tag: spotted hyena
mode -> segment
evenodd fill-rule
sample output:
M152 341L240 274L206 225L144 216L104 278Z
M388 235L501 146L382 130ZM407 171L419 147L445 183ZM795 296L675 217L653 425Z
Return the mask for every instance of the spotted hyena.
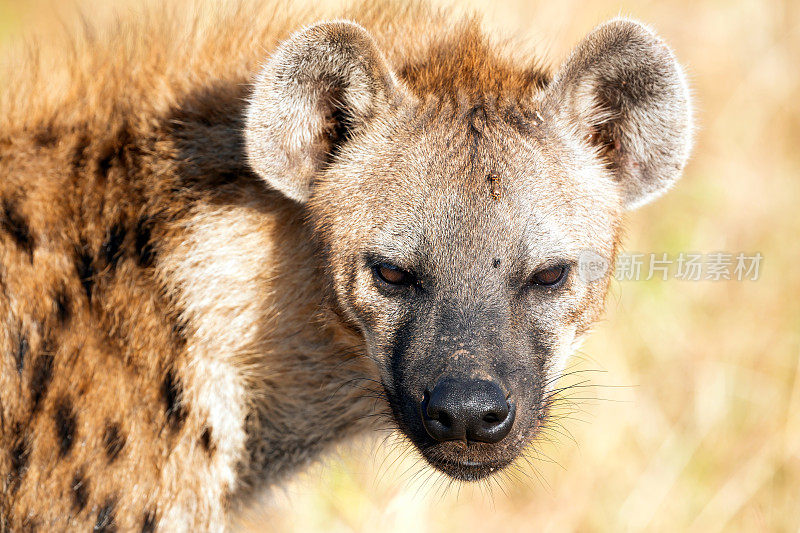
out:
M478 480L514 462L546 422L554 380L601 311L609 279L586 280L577 275L577 258L587 249L610 263L618 246L623 212L657 197L679 177L690 149L691 114L685 78L670 49L647 27L632 20L616 19L593 29L552 76L532 56L491 41L477 23L419 3L366 4L323 23L265 4L228 7L174 4L57 42L43 42L34 54L11 58L0 100L0 529L192 530L225 528L227 513L343 440L386 423L403 433L430 465L459 480Z

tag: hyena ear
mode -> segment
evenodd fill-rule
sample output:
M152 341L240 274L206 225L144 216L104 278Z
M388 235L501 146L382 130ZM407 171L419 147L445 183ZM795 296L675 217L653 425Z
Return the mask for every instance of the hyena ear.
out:
M630 210L649 202L664 192L679 178L690 152L692 135L692 116L689 90L682 70L671 50L646 26L632 20L616 19L599 26L578 45L557 73L547 95L547 110L571 129L575 129L594 146L620 185L624 206Z
M249 164L270 185L298 202L304 202L309 198L313 178L326 165L341 143L388 109L401 90L385 59L366 30L355 23L342 21L320 23L295 33L277 48L257 76L247 110L244 135Z

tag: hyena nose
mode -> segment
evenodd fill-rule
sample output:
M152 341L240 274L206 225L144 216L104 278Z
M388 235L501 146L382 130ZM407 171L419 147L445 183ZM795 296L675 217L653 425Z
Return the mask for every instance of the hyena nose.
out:
M485 380L463 380L451 378L441 378L431 390L427 391L421 405L421 415L424 427L430 436L437 441L462 440L496 443L502 440L511 430L515 416L515 405L509 401L500 386L496 382Z

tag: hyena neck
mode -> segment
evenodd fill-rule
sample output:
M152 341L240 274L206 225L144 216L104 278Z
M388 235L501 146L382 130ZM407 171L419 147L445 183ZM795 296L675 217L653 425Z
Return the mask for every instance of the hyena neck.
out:
M177 295L188 327L188 350L195 364L207 369L210 378L195 383L206 395L221 424L224 420L231 442L231 458L236 460L237 481L234 500L241 500L277 482L335 443L362 431L374 417L366 416L374 407L363 391L373 376L364 354L363 341L330 312L328 289L318 264L315 242L300 207L266 190L255 190L223 205L198 204L182 227L191 229L174 241L171 253L162 262L162 276L170 290Z

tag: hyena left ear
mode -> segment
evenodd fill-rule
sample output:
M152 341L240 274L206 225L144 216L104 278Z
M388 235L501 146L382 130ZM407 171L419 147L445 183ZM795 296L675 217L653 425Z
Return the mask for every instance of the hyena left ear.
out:
M298 202L305 202L310 194L314 178L330 159L340 145L371 121L384 115L402 91L384 57L367 31L355 23L344 21L331 21L317 24L297 32L280 45L268 60L257 77L246 113L245 144L250 166L273 187Z
M546 111L564 126L577 131L594 146L620 185L624 206L633 209L650 201L662 194L679 178L690 152L692 133L692 117L689 91L684 74L673 53L650 29L638 22L622 19L615 19L599 26L580 43L558 71L546 95Z

